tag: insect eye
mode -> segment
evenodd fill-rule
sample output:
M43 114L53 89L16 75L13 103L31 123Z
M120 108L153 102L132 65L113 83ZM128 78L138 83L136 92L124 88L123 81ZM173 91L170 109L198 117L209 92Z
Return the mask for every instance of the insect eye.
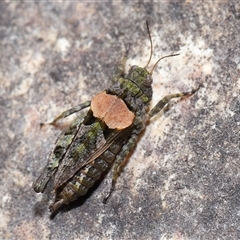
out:
M134 65L132 67L131 65L130 72L136 71L135 70L139 67L135 65Z
M145 86L151 86L151 85L153 81L152 76L150 75L148 75L145 80L144 83Z

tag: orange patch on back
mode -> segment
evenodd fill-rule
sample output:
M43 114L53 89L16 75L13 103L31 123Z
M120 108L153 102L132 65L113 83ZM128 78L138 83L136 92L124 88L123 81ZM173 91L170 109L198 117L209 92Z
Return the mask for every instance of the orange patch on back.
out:
M130 111L124 101L115 95L112 95L108 94L104 91L94 96L91 102L91 108L93 112L93 116L100 119L105 122L106 125L111 129L116 129L120 130L126 128L132 124L135 117L134 113Z

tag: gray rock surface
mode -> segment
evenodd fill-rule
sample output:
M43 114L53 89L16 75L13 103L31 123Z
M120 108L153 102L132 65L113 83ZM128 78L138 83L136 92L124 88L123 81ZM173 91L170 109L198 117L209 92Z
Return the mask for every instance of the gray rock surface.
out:
M240 5L233 2L174 2L144 3L112 2L108 3L46 2L40 3L11 1L0 1L0 119L1 123L0 140L0 239L173 239L240 239L240 170L239 166L240 154L239 130L240 124ZM153 104L166 94L190 90L202 82L204 86L193 97L174 102L168 112L155 117L142 135L118 182L116 190L105 206L102 201L109 189L111 177L107 176L103 182L85 198L65 207L53 219L49 217L48 206L52 199L51 189L45 194L36 194L32 188L32 184L46 163L48 154L61 131L50 126L39 127L39 123L51 121L64 110L90 99L93 95L107 87L111 82L111 77L117 64L130 43L128 66L134 64L144 66L148 60L150 49L145 23L148 19L154 46L154 54L151 66L159 57L167 54L181 52L180 56L165 60L159 63L153 75L154 81L154 95Z

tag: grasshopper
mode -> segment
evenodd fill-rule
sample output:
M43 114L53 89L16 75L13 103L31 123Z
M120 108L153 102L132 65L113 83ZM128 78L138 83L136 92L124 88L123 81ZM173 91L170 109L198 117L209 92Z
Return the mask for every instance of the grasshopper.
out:
M87 101L77 106L65 111L50 123L55 126L59 120L89 107L87 114L77 117L60 135L57 139L54 147L49 156L47 164L33 186L36 193L44 191L50 179L54 179L53 183L53 187L55 191L55 200L49 207L51 212L58 210L62 205L67 204L86 194L99 178L113 166L112 173L112 182L110 190L104 200L104 204L115 189L115 185L125 163L125 159L136 143L140 134L145 128L148 121L154 116L162 110L171 99L193 95L201 86L188 92L182 92L168 95L163 98L149 111L149 106L152 99L153 90L152 89L152 74L159 61L165 58L180 55L178 54L173 54L162 57L156 62L149 72L147 69L152 57L153 46L150 31L147 22L147 29L151 46L151 53L148 61L145 67L132 66L126 75L124 69L126 61L126 55L119 68L115 76L116 82L105 90L95 95L91 101Z

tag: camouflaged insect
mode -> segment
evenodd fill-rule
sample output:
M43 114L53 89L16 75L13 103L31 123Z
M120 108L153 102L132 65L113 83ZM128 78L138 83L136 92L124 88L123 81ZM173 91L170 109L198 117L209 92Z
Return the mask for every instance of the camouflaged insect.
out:
M40 176L33 185L35 192L43 192L50 179L54 178L53 186L55 191L55 200L50 206L50 210L53 212L60 208L63 204L68 204L86 193L100 177L104 173L110 169L113 164L113 173L111 189L109 193L104 200L105 203L113 191L118 177L124 165L124 161L129 153L135 145L139 135L145 128L148 120L155 115L168 103L170 99L191 95L197 91L199 87L189 92L185 92L168 95L158 102L154 108L148 113L148 109L152 98L152 72L159 61L164 58L178 55L178 54L166 56L157 61L150 72L146 69L151 60L152 52L152 42L149 29L147 24L148 32L151 44L151 54L148 63L144 68L136 66L132 66L127 74L124 74L124 67L126 59L122 62L120 69L115 77L116 83L104 91L94 96L92 100L86 102L64 112L54 120L51 124L55 125L57 121L81 110L88 107L89 109L85 117L77 117L69 127L63 131L56 141L55 146L50 154L47 164Z

